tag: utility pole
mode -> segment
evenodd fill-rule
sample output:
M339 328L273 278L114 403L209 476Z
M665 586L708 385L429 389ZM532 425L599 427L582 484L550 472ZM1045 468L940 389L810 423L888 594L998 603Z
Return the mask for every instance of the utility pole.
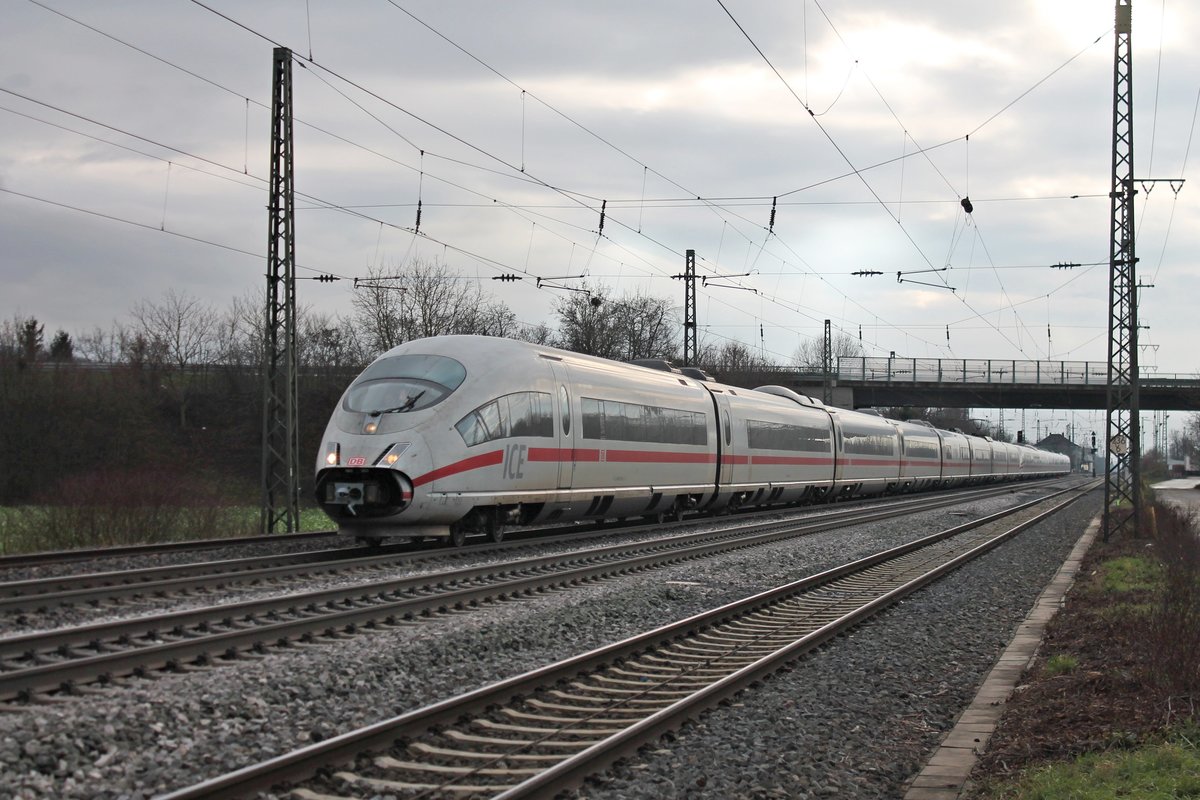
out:
M267 293L264 336L265 360L264 368L261 531L272 534L280 529L290 532L299 529L299 467L298 456L295 249L292 102L292 54L289 48L274 48L273 89L267 268Z
M832 405L833 401L832 370L833 355L832 354L832 343L831 320L827 319L824 322L823 363L824 380L823 387L823 402L827 405Z
M697 356L697 332L695 250L687 249L685 255L685 272L681 275L673 275L672 278L685 280L685 288L684 311L685 315L684 328L684 343L683 366L691 366L693 361Z
M1103 537L1106 542L1115 532L1137 536L1140 507L1140 439L1139 422L1136 269L1134 217L1133 100L1131 25L1131 0L1116 0L1114 67L1112 174L1110 192L1110 279L1109 284L1108 367L1105 438L1106 454L1106 471Z

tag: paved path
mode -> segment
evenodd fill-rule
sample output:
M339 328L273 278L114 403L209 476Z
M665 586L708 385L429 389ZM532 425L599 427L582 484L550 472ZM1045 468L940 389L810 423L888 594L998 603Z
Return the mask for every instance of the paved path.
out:
M1194 477L1173 479L1152 485L1157 497L1164 502L1190 510L1200 512L1200 491L1194 487L1200 486L1200 478Z

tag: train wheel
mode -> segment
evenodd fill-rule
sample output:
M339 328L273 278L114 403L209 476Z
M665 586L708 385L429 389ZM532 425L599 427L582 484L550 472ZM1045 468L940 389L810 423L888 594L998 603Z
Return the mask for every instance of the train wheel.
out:
M461 525L455 524L450 526L448 541L449 545L453 547L462 547L466 541L466 529Z
M495 543L499 543L503 541L505 534L504 526L493 515L487 520L485 532L489 541Z

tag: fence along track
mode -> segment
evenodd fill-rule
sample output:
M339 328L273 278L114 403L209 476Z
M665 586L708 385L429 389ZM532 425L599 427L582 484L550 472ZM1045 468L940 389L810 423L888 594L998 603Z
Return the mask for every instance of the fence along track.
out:
M341 771L292 793L300 798L363 796L384 792L404 797L551 797L786 663L1079 499L1097 483L1001 512L585 654L401 716L165 796L162 800L192 800L243 793L309 774L322 767L356 758L353 771ZM373 750L390 752L373 757L362 754Z

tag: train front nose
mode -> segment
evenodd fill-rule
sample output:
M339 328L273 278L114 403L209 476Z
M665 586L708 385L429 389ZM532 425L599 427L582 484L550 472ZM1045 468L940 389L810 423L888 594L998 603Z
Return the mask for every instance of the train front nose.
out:
M375 457L366 456L353 452L353 444L348 449L340 443L331 442L324 467L318 474L315 488L316 497L326 513L336 521L393 517L399 515L413 503L413 485L410 474L416 466L412 441L393 443Z

